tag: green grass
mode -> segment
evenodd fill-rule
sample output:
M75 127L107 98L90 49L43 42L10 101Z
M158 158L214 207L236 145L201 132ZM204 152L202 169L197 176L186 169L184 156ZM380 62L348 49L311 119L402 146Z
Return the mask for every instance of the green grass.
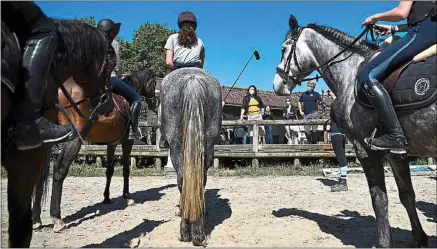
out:
M322 169L327 168L333 168L337 167L336 165L323 163L304 165L294 165L291 163L266 163L261 161L259 167L244 166L239 164L230 165L217 169L211 167L208 171L208 175L218 177L249 177L272 176L322 176ZM95 165L79 165L73 164L70 168L68 176L83 177L105 177L105 168L101 167L100 168ZM131 177L158 176L164 176L164 171L158 171L153 168L145 168L141 169L135 168L131 168ZM421 158L410 162L410 165L420 165L427 164L426 158ZM114 172L114 176L120 177L123 176L122 167L116 166ZM6 177L6 172L3 166L1 168L1 174L2 178ZM359 165L350 162L349 167L359 167Z

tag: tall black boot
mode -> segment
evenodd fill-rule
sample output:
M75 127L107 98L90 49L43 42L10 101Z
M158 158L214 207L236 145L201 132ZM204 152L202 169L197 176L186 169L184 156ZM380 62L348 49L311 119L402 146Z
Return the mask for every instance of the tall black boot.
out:
M39 147L44 143L57 143L64 142L73 138L73 129L71 125L62 126L54 124L41 116L41 110L46 84L46 79L51 67L53 55L56 50L58 41L55 33L39 33L28 40L24 51L22 65L23 70L22 73L24 85L23 90L22 99L18 109L18 113L15 138L17 146L19 150L27 150Z
M382 85L378 82L376 82L366 91L369 99L378 114L380 120L383 125L383 135L370 141L372 139L366 138L365 142L370 146L372 150L390 150L391 153L402 154L406 153L407 142L404 135L391 101L390 97L387 92Z
M138 118L140 114L141 104L137 102L134 102L131 107L130 109L131 111L131 129L129 133L129 139L139 139L140 137L140 133L138 127Z

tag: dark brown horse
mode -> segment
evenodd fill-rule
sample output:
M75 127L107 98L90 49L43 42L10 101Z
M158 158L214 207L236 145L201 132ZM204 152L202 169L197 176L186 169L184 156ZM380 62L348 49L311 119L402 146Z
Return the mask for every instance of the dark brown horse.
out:
M2 97L1 101L2 107L2 155L1 162L7 171L8 183L9 241L9 247L29 247L32 236L31 203L32 190L43 169L49 151L53 145L45 145L32 150L18 151L12 138L16 115L16 105L22 93L21 85L18 81L18 74L22 53L15 36L2 21ZM57 110L53 108L57 103L57 89L68 77L74 77L86 97L92 99L94 107L101 95L107 95L103 91L108 82L110 67L108 53L109 43L104 34L95 28L79 21L68 20L64 21L54 20L60 36L60 42L51 71L45 94L44 116L56 123Z
M102 109L102 113L109 113L105 115L99 115L97 120L91 126L87 127L87 121L79 116L71 107L67 109L70 117L72 117L73 123L77 130L81 132L82 137L87 141L93 144L107 145L106 184L104 195L104 203L110 203L110 194L109 192L111 180L114 172L114 156L117 145L122 144L123 157L122 158L124 183L123 190L123 196L129 204L133 201L130 199L129 186L130 164L129 160L134 140L128 140L129 126L129 104L118 95L113 94L113 101L108 102ZM59 232L67 227L61 217L60 209L63 183L68 173L70 165L75 159L80 150L82 142L79 137L69 142L65 143L55 162L54 167L50 213L54 223L54 232ZM125 80L141 95L145 97L148 108L152 110L156 110L157 104L155 96L156 76L151 70L147 69L126 77ZM40 184L37 184L35 200L32 212L32 216L35 230L40 228L42 224L40 216L41 212L41 201L45 191L45 178ZM80 102L86 98L83 93L73 80L67 80L64 84L75 102ZM88 114L90 109L89 104L85 101L78 105L82 112ZM67 107L69 103L61 91L59 94L60 103ZM58 118L59 123L66 125L67 121L64 116L59 115ZM48 178L48 173L44 175Z

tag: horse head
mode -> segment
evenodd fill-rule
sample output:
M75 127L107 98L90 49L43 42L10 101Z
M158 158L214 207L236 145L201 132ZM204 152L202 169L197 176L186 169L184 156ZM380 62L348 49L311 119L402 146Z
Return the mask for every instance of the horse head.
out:
M314 68L316 65L314 57L306 42L307 30L305 27L300 27L297 22L296 18L290 14L289 23L290 28L282 45L281 50L281 59L279 64L277 67L273 83L274 91L279 95L289 95L297 85L300 85L301 80L307 76L312 72L311 68Z
M125 76L121 79L129 85L142 96L144 97L147 104L149 110L154 111L156 114L159 104L159 96L156 90L157 80L158 80L156 74L150 69L144 69L144 70L131 74Z

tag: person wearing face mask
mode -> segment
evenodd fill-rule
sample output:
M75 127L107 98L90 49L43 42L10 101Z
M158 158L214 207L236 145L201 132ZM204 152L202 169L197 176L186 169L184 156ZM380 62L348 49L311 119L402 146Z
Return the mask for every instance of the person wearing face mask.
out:
M248 121L249 120L263 120L262 116L264 113L264 105L261 99L257 94L257 89L254 85L250 85L248 89L248 93L247 95L243 97L243 105L241 110L240 119L241 120L243 120L244 116L246 113ZM251 125L247 128L249 129L249 134L251 134L253 129ZM260 127L263 131L265 134L264 126L260 126Z
M321 104L322 99L318 92L314 91L316 84L315 80L309 80L307 86L307 91L302 93L298 103L298 108L300 113L304 118L305 120L310 119L315 119L319 118L320 114L318 110L318 105ZM304 127L306 136L308 141L312 144L316 144L317 142L316 134L315 134L317 126L305 125Z

